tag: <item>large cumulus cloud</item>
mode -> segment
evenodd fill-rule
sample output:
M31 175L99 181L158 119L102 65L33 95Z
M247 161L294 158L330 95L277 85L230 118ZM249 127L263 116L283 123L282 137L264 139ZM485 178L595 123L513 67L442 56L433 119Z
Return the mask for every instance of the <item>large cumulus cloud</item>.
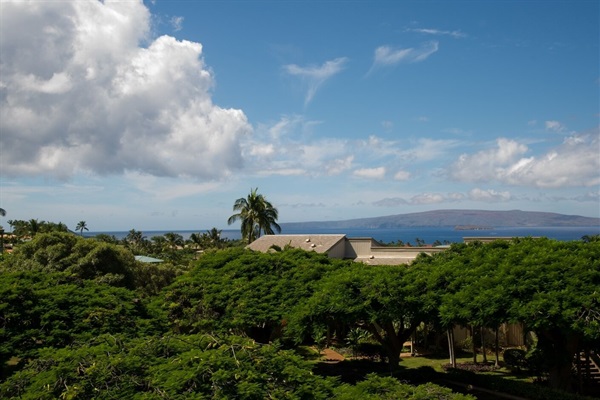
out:
M132 171L161 176L184 176L206 179L221 177L240 167L242 163L240 144L242 136L252 130L241 110L220 108L211 102L211 91L214 84L213 76L202 60L202 46L198 43L177 40L168 36L150 39L150 14L141 1L110 1L82 0L70 2L3 2L0 25L0 137L2 148L1 166L4 173L10 176L42 175L66 178L80 172L115 174Z
M600 147L600 133L598 129L594 129L588 132L573 134L565 138L560 145L540 155L529 155L530 150L527 146L512 139L500 138L496 141L496 146L473 154L464 154L449 168L448 175L455 180L467 182L484 182L495 181L517 186L529 186L541 188L582 187L588 187L600 185L600 158L598 154Z

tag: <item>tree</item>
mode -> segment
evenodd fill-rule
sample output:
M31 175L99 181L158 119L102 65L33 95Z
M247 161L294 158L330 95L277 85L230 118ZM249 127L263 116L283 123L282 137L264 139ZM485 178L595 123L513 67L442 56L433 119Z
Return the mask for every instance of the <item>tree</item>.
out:
M174 330L183 333L212 332L231 332L247 335L260 342L267 342L282 336L282 331L292 309L300 302L310 297L316 284L327 272L347 268L351 261L333 260L324 255L297 249L268 254L237 248L205 253L190 272L180 277L164 292L164 303Z
M278 215L278 211L263 195L258 193L258 188L251 190L249 195L245 198L240 198L235 201L233 208L237 213L228 218L229 225L241 220L241 231L243 240L250 243L260 237L261 233L270 234L274 234L273 228L279 233L282 229L277 223Z
M70 233L55 232L51 233L38 234L29 242L19 245L15 250L12 257L0 266L0 271L31 271L48 273L53 272L67 272L74 278L108 283L114 286L122 286L133 288L133 268L135 261L133 255L126 249L120 246L98 241L84 239Z
M538 338L537 349L546 365L549 385L553 388L567 390L571 388L572 378L572 365L575 354L600 340L600 242L590 241L561 242L544 238L540 239L526 238L505 242L499 241L488 244L453 245L449 251L430 257L431 265L437 267L437 278L447 286L446 293L442 295L439 311L443 324L449 327L456 323L495 328L504 322L520 322Z
M38 349L45 347L62 347L78 342L85 342L102 333L124 333L134 336L144 324L139 324L138 319L147 316L146 308L133 291L123 288L119 288L87 280L79 281L68 273L54 272L40 273L36 271L3 272L0 276L0 296L3 300L0 309L0 320L2 324L0 331L0 360L2 364L12 356L17 356L23 358L35 356Z
M142 231L136 231L135 229L131 229L126 236L123 241L126 246L129 247L134 254L141 254L147 246L147 240Z
M166 240L167 245L170 250L176 250L185 243L184 242L182 235L172 232L168 232L163 235Z
M5 215L6 217L6 211L2 208L0 208L0 216L4 217Z
M415 386L400 382L392 377L379 377L373 373L356 385L342 384L334 378L325 378L313 373L311 364L292 351L282 349L275 345L262 345L243 337L231 336L222 337L204 334L190 335L170 335L130 339L120 335L103 334L82 345L57 349L47 348L40 351L40 357L26 365L21 373L13 375L0 385L0 392L7 398L32 399L138 399L328 399L341 400L360 399L373 400L396 399L421 400L474 400L473 396L454 393L449 389L431 383Z
M83 231L89 231L89 230L85 221L79 221L75 229L77 231L79 231L81 236L83 236Z
M305 334L318 327L330 331L333 327L340 324L352 327L358 327L368 330L376 341L380 344L392 369L398 366L403 345L415 331L418 326L437 310L436 305L428 294L426 276L405 266L367 266L355 263L323 278L311 298L307 301L299 304L294 313L290 329L298 329ZM303 340L303 336L297 336L295 340Z

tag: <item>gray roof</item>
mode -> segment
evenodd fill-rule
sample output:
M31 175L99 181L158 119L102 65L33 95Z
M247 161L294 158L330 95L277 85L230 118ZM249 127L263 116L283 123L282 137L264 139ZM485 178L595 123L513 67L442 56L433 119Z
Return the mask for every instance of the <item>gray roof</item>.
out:
M138 261L146 263L161 263L164 261L162 260L151 257L138 255L134 258Z
M333 248L336 244L345 239L345 234L339 234L313 235L307 234L303 234L299 235L265 235L257 239L248 245L247 248L256 251L266 252L270 250L272 246L277 246L283 249L287 246L303 249L309 251L314 251L318 253L326 253Z

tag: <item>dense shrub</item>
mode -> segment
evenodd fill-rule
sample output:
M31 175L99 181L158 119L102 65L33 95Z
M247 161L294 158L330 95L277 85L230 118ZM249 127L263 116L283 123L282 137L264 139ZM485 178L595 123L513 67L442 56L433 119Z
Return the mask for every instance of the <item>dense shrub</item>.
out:
M503 354L504 362L506 367L514 372L519 372L523 370L527 369L526 351L520 349L514 348L512 349L506 349Z

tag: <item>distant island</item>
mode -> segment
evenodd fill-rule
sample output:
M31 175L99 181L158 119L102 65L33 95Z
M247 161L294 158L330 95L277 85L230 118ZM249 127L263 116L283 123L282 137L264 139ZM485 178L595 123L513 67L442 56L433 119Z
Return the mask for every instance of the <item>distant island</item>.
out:
M568 215L555 213L514 210L506 211L471 210L438 210L432 211L366 218L337 221L320 221L281 223L282 228L307 230L314 229L391 229L409 227L476 227L473 229L482 229L506 227L593 227L600 226L600 218L596 218L573 215Z

